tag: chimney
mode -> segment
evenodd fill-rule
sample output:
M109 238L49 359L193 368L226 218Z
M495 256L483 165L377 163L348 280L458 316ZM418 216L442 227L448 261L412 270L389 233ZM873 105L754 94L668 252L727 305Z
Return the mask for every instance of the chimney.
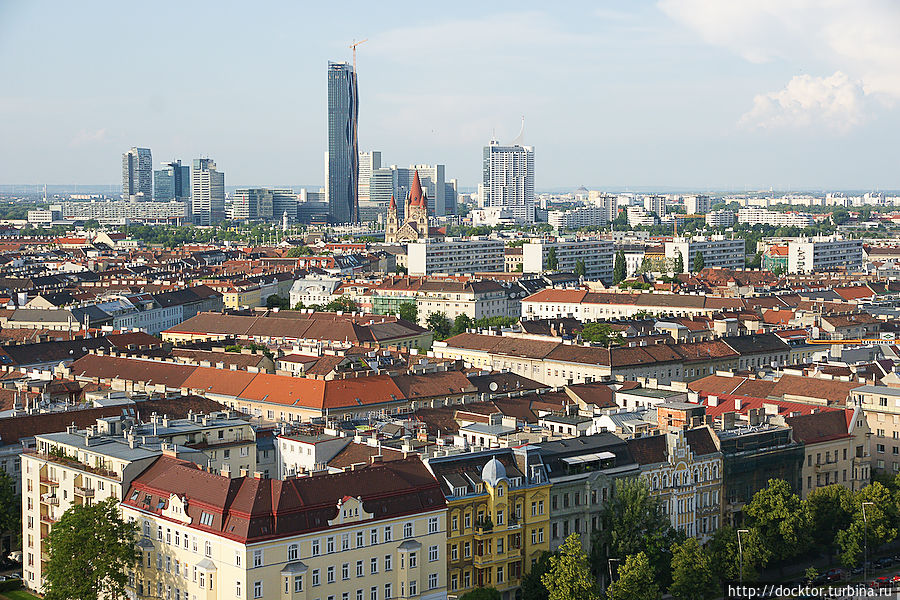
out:
M253 476L256 479L263 479L263 472L259 471L254 471Z
M221 468L220 470L220 474L224 477L226 477L230 478L231 474L230 465L226 463L224 463Z
M707 398L707 405L711 407L717 407L718 405L718 396L714 395L709 395Z
M740 411L742 406L742 402L740 398L735 398L734 401L734 407L735 411Z
M240 473L240 477L247 477L249 473L248 469L244 468L241 468L239 472Z

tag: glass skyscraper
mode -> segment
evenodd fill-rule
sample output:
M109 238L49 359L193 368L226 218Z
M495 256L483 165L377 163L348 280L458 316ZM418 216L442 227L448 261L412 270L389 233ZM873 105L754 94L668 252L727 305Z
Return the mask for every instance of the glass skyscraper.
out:
M154 199L157 201L164 201L179 200L186 201L190 200L191 193L190 182L191 177L190 170L190 166L182 166L180 159L175 161L163 163L163 169L154 171Z
M210 225L225 218L225 188L224 173L217 170L215 162L207 157L193 160L191 172L191 209L194 223L198 225Z
M326 185L330 221L334 223L359 222L358 191L359 161L357 135L358 105L356 73L350 64L328 62L328 149Z
M127 199L150 201L152 197L153 184L152 157L150 149L134 147L122 154L122 198Z

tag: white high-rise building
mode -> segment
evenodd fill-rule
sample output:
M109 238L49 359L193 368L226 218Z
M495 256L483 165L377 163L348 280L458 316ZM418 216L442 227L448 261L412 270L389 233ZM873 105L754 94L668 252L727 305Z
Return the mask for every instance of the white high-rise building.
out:
M687 214L707 214L711 208L711 202L709 196L703 195L690 195L683 198L685 207Z
M225 192L224 173L217 171L215 162L207 157L193 160L191 172L191 209L195 224L202 225L209 225L225 218Z
M675 261L680 254L683 265L682 273L692 273L696 253L702 255L704 267L736 269L743 269L745 265L745 243L743 239L732 239L721 236L697 236L693 237L676 237L664 244L666 258Z
M660 218L664 217L666 214L666 200L664 196L654 195L643 197L643 204L646 211L654 213Z
M359 201L370 201L370 181L373 171L381 168L381 151L370 151L368 152L359 152L359 174L358 195Z
M812 273L844 269L851 271L862 269L863 253L862 239L845 239L839 236L832 236L820 236L805 238L793 238L788 243L788 273Z
M128 200L152 201L153 197L153 179L152 156L150 149L134 147L122 154L122 198Z
M534 148L517 144L502 146L495 140L491 140L490 144L483 149L483 207L502 207L518 222L533 223L535 219L534 212Z

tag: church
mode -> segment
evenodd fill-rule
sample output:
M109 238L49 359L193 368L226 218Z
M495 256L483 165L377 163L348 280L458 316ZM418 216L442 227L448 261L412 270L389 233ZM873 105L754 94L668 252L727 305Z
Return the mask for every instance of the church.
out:
M392 196L387 214L385 226L385 243L413 242L432 237L443 237L442 230L429 227L427 196L422 188L418 173L415 171L413 180L405 201L404 222L400 224L395 198Z

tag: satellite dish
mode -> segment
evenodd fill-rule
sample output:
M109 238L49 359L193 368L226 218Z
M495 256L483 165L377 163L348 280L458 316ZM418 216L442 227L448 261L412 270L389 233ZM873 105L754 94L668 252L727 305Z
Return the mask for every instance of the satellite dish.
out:
M496 392L498 389L498 384L495 382L491 382L489 386L489 389L494 392Z

